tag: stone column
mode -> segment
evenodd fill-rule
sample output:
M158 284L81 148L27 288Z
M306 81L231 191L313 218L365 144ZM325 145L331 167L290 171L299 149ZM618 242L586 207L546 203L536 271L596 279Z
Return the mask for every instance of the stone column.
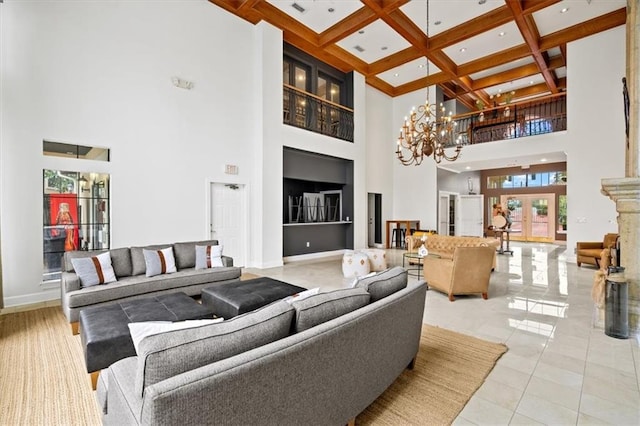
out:
M632 333L640 334L640 211L640 177L626 177L622 178L602 179L603 193L616 202L616 209L618 213L618 224L620 236L620 265L625 267L625 276L629 286L629 326Z
M615 202L618 215L618 224L620 236L620 265L625 267L625 274L629 287L629 326L632 334L640 335L640 182L640 166L639 162L640 146L639 140L640 134L640 86L639 82L640 76L640 0L627 0L626 41L626 78L629 100L628 134L626 136L626 155L625 178L602 179L602 192Z

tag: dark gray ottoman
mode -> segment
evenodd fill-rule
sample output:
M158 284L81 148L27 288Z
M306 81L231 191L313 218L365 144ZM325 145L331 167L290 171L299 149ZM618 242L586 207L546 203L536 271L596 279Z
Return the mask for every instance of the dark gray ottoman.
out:
M100 370L109 366L120 359L137 355L129 331L128 324L132 322L155 321L181 321L191 319L198 319L213 318L213 311L182 292L178 292L116 303L104 306L91 307L81 310L79 317L81 341L84 350L87 372L92 373L92 379L95 390L95 381Z
M277 300L299 293L308 289L266 277L262 277L249 280L226 283L203 289L201 293L202 304L213 310L216 316L227 319L259 308Z

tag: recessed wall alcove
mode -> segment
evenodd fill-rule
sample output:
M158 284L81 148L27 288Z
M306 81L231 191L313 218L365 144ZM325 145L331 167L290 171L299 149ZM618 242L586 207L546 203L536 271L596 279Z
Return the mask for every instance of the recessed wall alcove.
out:
M283 154L283 257L353 248L353 161L285 147Z

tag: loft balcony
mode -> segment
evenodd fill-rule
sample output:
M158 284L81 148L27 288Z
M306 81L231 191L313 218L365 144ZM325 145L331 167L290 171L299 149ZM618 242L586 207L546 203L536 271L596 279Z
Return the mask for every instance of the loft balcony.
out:
M326 100L313 94L306 92L284 83L283 88L283 123L350 142L353 142L353 110L343 106Z
M508 104L456 116L452 117L456 122L457 136L460 136L460 143L466 145L520 138L528 136L538 135L566 130L567 126L566 119L566 95L562 93L539 99Z

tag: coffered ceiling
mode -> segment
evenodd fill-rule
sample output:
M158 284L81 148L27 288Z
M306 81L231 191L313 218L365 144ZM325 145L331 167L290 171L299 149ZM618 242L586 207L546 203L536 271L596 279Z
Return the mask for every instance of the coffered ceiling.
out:
M566 45L572 41L625 24L626 18L626 0L337 0L208 0L214 4L252 23L266 21L283 31L284 41L345 72L356 71L364 76L368 84L391 96L398 96L435 84L439 85L447 98L455 98L472 109L479 98L488 106L490 95L514 91L513 101L565 91L567 68Z

